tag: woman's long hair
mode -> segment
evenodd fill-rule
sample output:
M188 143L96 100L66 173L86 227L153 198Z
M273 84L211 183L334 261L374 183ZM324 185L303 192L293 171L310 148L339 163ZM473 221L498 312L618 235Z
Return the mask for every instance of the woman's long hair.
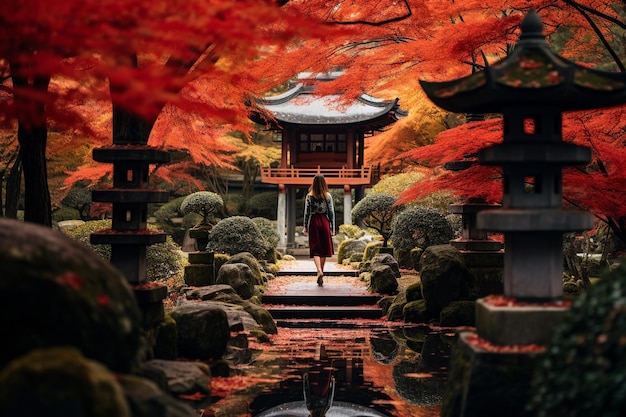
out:
M321 200L327 200L328 196L328 188L327 184L323 175L318 174L314 177L312 185L309 188L309 193L315 198Z

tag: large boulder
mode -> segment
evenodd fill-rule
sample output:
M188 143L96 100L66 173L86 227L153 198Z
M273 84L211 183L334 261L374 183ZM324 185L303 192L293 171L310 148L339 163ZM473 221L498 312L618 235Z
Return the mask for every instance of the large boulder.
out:
M58 232L42 226L0 218L0 263L2 270L0 277L0 329L4 343L0 343L0 370L13 359L35 349L59 346L74 346L87 358L97 360L116 372L127 372L136 365L140 344L140 313L133 293L124 277L118 270L88 247Z
M55 347L46 349L35 349L9 363L0 373L0 416L25 416L29 415L46 416L81 417L85 416L96 417L130 417L131 413L122 390L115 375L98 362L86 358L74 347Z
M238 264L242 263L247 265L250 269L250 272L253 278L253 285L263 285L265 281L262 268L260 263L251 253L247 252L241 252L230 256L230 257L226 264Z
M450 245L437 245L428 247L424 252L421 259L420 277L422 285L422 293L427 307L429 311L438 316L442 309L455 300L466 299L469 294L469 279L470 275L465 267L463 258L458 250Z
M251 269L246 263L225 263L219 270L216 281L216 284L223 284L230 285L240 295L242 299L250 299L254 294L255 279Z
M209 387L211 375L209 367L205 363L189 361L178 361L160 360L156 359L145 362L142 366L142 370L150 372L159 372L163 373L167 384L168 392L176 396L194 394L198 392L206 395L210 393Z
M372 259L372 266L374 267L378 265L385 265L389 266L392 270L396 278L400 278L401 276L398 263L395 258L391 254L387 253L381 253L377 255Z
M222 308L203 302L188 302L174 308L170 314L176 322L178 331L178 343L177 347L178 353L181 357L196 359L216 359L221 357L225 351L230 335L230 329L227 316Z
M166 392L151 380L132 375L118 375L118 381L124 391L127 400L132 410L132 417L197 417L198 415L194 409Z
M342 263L346 259L350 259L352 255L357 254L363 254L365 250L367 243L362 240L350 239L346 239L339 244L337 252L337 262Z
M261 306L249 300L243 300L230 285L221 284L192 289L184 294L188 300L195 300L210 301L226 310L231 330L236 331L244 330L249 331L256 330L256 326L250 321L251 317L266 334L277 334L277 327L273 318L267 310Z
M372 267L370 282L368 290L373 293L382 294L394 294L397 292L398 284L396 274L390 266L386 265L379 265Z

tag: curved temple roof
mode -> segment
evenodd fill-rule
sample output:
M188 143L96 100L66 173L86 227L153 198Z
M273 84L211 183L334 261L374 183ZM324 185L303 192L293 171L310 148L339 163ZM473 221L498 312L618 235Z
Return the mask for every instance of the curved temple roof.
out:
M308 125L334 125L357 124L366 126L372 129L381 129L409 113L399 108L398 99L391 101L386 101L364 94L348 105L341 105L340 94L321 96L313 94L314 88L310 85L306 85L301 83L283 94L257 100L258 105L271 112L279 125L289 124Z
M463 78L445 82L433 82L419 81L423 89L433 102L444 109L455 112L468 112L501 113L504 106L536 104L559 106L563 111L579 110L618 105L626 102L626 74L594 70L580 66L557 55L551 50L542 33L543 25L538 14L533 10L526 15L521 25L522 34L511 55L479 72Z

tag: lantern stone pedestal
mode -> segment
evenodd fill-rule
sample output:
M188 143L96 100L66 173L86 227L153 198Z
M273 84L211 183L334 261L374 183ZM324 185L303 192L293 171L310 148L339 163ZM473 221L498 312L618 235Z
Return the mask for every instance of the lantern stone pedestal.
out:
M149 282L146 273L146 247L158 243L166 242L166 233L147 229L147 203L161 203L169 201L169 192L148 188L149 168L151 164L168 162L170 157L169 153L143 144L115 143L110 147L94 149L92 158L96 161L113 164L113 187L108 189L100 189L92 191L92 201L97 202L112 202L112 229L92 233L89 240L94 244L111 244L111 263L123 273L134 291L142 314L143 328L149 333L148 338L153 332L154 328L164 317L163 299L167 296L167 288Z
M478 151L478 162L483 165L501 166L503 190L502 208L498 210L483 210L476 214L476 229L503 233L505 238L503 302L495 302L492 295L477 301L476 315L477 319L476 332L466 332L459 335L456 353L451 364L450 376L441 416L483 417L489 415L526 416L525 407L531 396L529 383L538 357L549 342L555 326L563 319L567 304L562 301L563 291L562 281L563 269L562 237L565 232L588 230L594 226L594 219L590 213L562 209L562 167L588 163L592 159L589 148L562 141L562 112L623 104L626 100L626 75L622 73L608 73L578 66L553 53L543 35L543 25L537 13L532 9L522 21L520 38L513 51L508 57L462 79L438 83L421 82L425 92L434 103L447 110L462 113L501 113L503 117L503 142Z
M184 277L185 283L190 286L203 286L215 284L215 274L214 253L206 250L210 229L208 228L193 228L189 230L189 236L196 239L198 251L189 253L188 256L189 265L185 266Z

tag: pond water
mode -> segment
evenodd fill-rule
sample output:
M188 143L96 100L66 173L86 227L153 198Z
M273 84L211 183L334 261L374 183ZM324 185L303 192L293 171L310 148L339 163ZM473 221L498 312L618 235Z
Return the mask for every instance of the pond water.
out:
M334 379L334 395L331 406L324 414L329 417L366 416L423 417L438 416L446 378L450 349L455 337L454 330L433 328L425 326L405 326L357 321L352 326L339 328L279 328L277 335L272 335L270 343L249 342L229 351L229 359L232 363L230 377L212 377L212 403L201 407L203 416L229 417L240 416L269 417L292 416L308 416L309 412L304 401L304 376L315 376L322 372L329 372Z

